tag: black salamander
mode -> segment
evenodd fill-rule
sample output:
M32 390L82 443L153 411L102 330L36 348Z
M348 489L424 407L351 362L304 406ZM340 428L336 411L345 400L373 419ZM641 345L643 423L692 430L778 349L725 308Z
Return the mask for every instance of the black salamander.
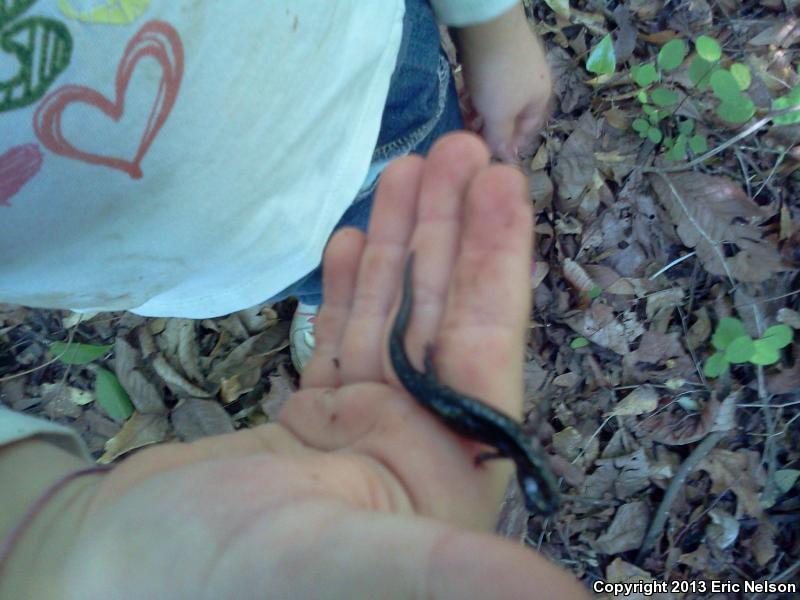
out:
M480 400L461 393L439 382L433 366L432 347L429 343L425 348L424 372L417 371L410 361L405 349L404 339L413 304L412 277L414 254L410 253L405 266L401 303L389 337L389 354L394 370L405 389L422 405L454 432L495 448L497 453L483 454L477 458L478 462L492 458L509 458L515 462L519 482L528 511L542 515L550 515L558 509L559 499L558 485L543 455L529 446L518 422Z

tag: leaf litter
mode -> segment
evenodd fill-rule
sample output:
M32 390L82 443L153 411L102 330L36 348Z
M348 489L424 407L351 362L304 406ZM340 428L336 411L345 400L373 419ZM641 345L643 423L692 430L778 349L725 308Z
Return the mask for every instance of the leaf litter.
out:
M791 2L633 0L599 9L597 3L560 1L543 4L525 3L533 28L542 36L552 71L556 108L534 155L525 159L536 216L536 266L531 283L534 299L525 373L525 412L562 482L563 508L550 520L524 514L517 489L509 487L497 531L535 547L588 583L601 579L609 582L792 579L800 563L800 361L796 341L785 347L772 365L735 364L720 378L705 378L702 368L715 351L713 340L723 319L738 318L754 340L779 323L800 329L800 159L798 126L766 121L732 144L726 142L749 128L799 83L796 45L800 37ZM76 427L98 460L110 462L155 442L187 440L270 422L297 386L287 349L291 302L259 307L217 319L149 319L121 313L85 315L0 305L0 402ZM630 125L643 114L631 67L676 67L656 83L679 97L676 113L708 138L709 156L689 155L685 161L666 165L662 147L638 135ZM690 50L702 35L717 41L725 55L722 66L747 65L751 80L745 91L758 111L750 123L734 127L719 120L711 92L695 93L683 57L671 52L682 39ZM118 424L97 400L95 381L98 365L114 377L132 405L130 416ZM598 76L585 70L587 56L608 34ZM53 361L52 342L75 342L69 362ZM705 598L689 591L652 597ZM714 49L704 39L699 50Z

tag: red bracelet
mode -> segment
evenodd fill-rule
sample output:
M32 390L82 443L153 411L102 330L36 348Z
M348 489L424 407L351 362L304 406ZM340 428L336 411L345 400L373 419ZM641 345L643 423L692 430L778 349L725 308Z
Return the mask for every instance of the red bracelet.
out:
M0 543L0 574L15 545L24 532L30 525L33 520L48 502L66 485L75 479L85 475L107 472L113 468L109 465L96 465L69 473L50 485L33 503L19 522Z

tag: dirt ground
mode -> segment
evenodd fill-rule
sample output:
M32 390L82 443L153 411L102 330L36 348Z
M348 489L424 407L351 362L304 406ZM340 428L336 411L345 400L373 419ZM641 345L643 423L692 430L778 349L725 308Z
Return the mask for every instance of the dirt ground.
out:
M669 582L652 598L790 598L790 593L711 589L712 581L789 583L800 581L800 364L795 337L800 324L800 149L800 128L786 109L800 103L798 0L636 1L617 3L525 3L532 26L545 41L555 89L554 114L538 144L524 159L536 212L536 266L525 384L529 431L540 439L562 481L563 507L553 518L528 517L514 488L510 488L497 530L547 554L586 582ZM288 331L293 305L288 302L207 320L144 318L126 313L104 313L81 320L75 313L0 305L0 401L11 408L75 426L99 461L110 462L141 447L167 440L188 440L269 422L298 383L288 355Z

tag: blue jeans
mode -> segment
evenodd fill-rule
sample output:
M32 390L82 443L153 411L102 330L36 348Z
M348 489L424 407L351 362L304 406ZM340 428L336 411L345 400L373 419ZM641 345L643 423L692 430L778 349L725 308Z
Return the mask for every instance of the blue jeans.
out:
M391 81L378 139L367 181L354 201L336 225L335 230L347 226L356 227L366 232L378 179L374 176L390 161L413 152L425 155L437 139L447 132L464 129L454 83L447 59L441 50L438 27L427 0L406 0L402 40L395 69ZM293 295L305 303L315 305L322 304L322 272L320 265L304 277L268 300L273 303Z

